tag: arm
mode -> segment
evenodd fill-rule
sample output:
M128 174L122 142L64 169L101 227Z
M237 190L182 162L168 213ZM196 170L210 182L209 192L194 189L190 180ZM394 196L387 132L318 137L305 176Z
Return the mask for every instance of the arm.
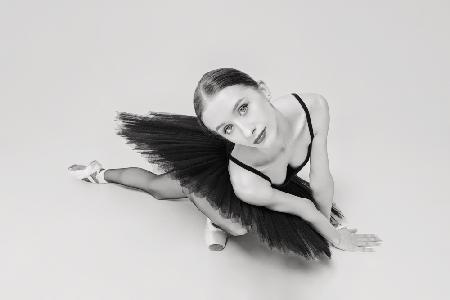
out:
M315 124L314 128L315 134L312 144L310 166L310 184L314 198L317 202L323 215L329 220L331 211L334 193L334 182L329 167L329 162L327 148L327 140L329 125L329 109L327 101L324 97L319 94L315 94L315 109L316 109L314 118Z
M331 243L334 245L338 245L340 241L340 235L337 229L333 227L328 218L318 211L314 205L309 199L296 196L276 189L272 189L272 201L266 205L267 208L296 215L311 223L316 230Z
M329 168L326 137L319 134L314 137L311 153L310 172L310 184L314 198L317 202L323 215L328 219L330 218L331 211L334 194L334 181Z
M309 199L300 197L272 188L269 182L261 177L253 173L242 168L229 168L230 174L230 178L235 194L243 201L253 205L264 206L272 210L288 213L299 216L310 223L317 231L335 247L343 250L358 251L373 251L370 247L376 245L380 241L376 235L370 234L355 234L356 230L349 230L345 228L339 230L333 227L329 221L322 213L318 211L314 205ZM230 166L234 165L230 162Z
M250 173L247 173L240 176L238 181L232 181L235 193L241 200L254 205L265 206L272 210L288 213L299 216L313 225L317 231L334 245L340 244L340 235L337 229L333 227L327 218L322 213L318 211L314 205L309 199L300 197L275 189L273 189L267 181Z

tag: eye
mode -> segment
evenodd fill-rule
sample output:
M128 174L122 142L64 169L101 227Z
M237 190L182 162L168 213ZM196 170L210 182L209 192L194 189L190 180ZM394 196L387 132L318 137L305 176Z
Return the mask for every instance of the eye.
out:
M241 108L245 107L245 112L247 112L248 108L248 104L244 104L240 106L238 110L242 112ZM230 133L226 130L230 127L232 127L232 125L229 125L225 126L223 130L225 134L229 134Z
M227 125L223 128L225 129L223 130L225 134L229 134L229 132L227 130L228 128L232 126L233 125Z
M248 109L248 104L244 104L239 107L239 111L241 111L241 108L245 107L246 108L245 111L245 113Z

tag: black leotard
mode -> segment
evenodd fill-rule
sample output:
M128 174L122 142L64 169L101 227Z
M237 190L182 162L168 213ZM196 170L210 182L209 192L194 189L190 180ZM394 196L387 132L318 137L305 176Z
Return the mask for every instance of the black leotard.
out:
M272 187L280 187L284 186L288 183L292 176L295 176L306 164L310 158L312 143L314 137L313 130L311 122L311 118L307 107L301 98L295 93L291 93L299 102L302 106L304 111L305 111L308 125L311 138L311 141L308 147L307 155L305 159L302 164L296 167L291 167L288 163L287 168L287 172L286 177L283 183L279 184L274 184L268 176L256 169L240 161L230 154L229 157L232 161L244 168L262 177L270 182Z

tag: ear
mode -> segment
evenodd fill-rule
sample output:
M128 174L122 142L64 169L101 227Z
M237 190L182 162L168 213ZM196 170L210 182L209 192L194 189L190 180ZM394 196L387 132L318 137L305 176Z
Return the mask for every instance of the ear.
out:
M266 98L270 100L271 96L271 93L268 87L265 83L264 81L260 80L257 81L259 87L258 88L263 92L266 97Z

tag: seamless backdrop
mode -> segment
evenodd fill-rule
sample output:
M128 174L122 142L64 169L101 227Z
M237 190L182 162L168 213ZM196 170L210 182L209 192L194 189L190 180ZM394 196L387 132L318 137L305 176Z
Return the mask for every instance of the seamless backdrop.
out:
M443 299L450 294L446 278L450 264L448 171L450 167L449 115L450 77L450 6L448 1L140 1L58 1L0 0L0 7L0 150L1 181L0 196L0 299L331 299ZM331 116L328 145L331 170L335 181L335 200L347 217L349 223L361 232L378 234L385 242L375 253L350 253L333 249L333 258L330 262L310 263L266 250L250 235L232 238L223 252L209 252L203 239L205 217L186 199L175 201L159 201L144 193L114 185L92 185L69 177L66 170L71 163L85 164L97 158L106 168L137 166L158 172L157 166L150 164L115 134L115 111L125 111L143 114L150 110L194 115L192 99L195 86L203 73L218 67L235 67L268 84L274 98L292 92L315 92L327 97ZM307 178L309 164L299 175Z

